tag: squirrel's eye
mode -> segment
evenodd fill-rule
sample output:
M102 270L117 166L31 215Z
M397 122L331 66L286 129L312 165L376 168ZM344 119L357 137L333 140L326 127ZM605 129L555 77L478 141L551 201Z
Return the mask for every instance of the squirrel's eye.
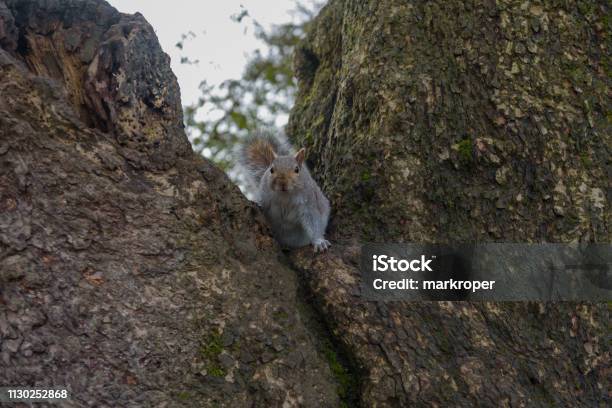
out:
M272 166L270 169L270 173L273 174L274 173L274 169Z
M299 173L299 166L296 166L294 170L296 172L294 173Z

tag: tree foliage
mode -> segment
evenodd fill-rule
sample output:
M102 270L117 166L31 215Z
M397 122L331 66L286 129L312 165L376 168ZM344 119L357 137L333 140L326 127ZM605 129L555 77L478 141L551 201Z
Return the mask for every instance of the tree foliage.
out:
M184 118L190 140L195 150L212 160L230 173L235 163L231 153L233 147L253 129L264 127L269 128L279 127L284 124L294 100L294 95L297 85L293 74L292 61L293 50L306 33L311 21L321 7L320 3L314 2L307 5L297 3L295 9L295 21L285 23L266 29L254 19L250 18L248 11L243 9L232 17L233 22L240 24L253 24L255 35L263 44L264 51L257 50L250 56L242 76L236 79L227 79L217 86L208 84L205 79L200 85L201 95L197 103L184 107ZM191 32L184 35L176 46L182 50L184 41L193 37ZM183 58L182 63L193 63L189 58Z

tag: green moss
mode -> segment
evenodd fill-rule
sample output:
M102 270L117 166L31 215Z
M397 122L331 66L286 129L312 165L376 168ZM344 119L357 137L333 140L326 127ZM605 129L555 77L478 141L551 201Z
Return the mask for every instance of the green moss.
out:
M446 335L444 333L440 332L440 337L438 342L438 346L442 352L447 353L445 354L450 354L451 350L451 346Z
M314 127L318 127L324 125L327 119L325 115L321 114L319 114L315 120L313 125Z
M288 315L285 311L281 310L277 311L276 310L273 314L273 317L275 321L282 321L287 320L289 316Z
M212 366L207 367L207 371L210 376L217 377L224 377L225 375L225 371L220 366L216 365L212 365Z
M318 334L316 345L317 350L326 361L337 385L336 391L340 400L339 407L344 408L352 407L357 405L359 397L359 376L360 374L345 354L342 353L342 349L337 349L331 341L332 333L325 327L325 323L321 321L315 306L302 301L297 301L297 309L299 314L310 330ZM300 285L300 298L303 299L309 296L302 292L306 289L304 285Z
M578 2L578 10L586 17L590 20L596 13L595 14L596 6L590 1L580 1L582 2Z
M461 161L468 163L472 161L472 146L473 144L471 138L467 138L462 140L457 144L458 152Z
M177 396L178 400L185 402L191 399L192 397L191 393L187 391L180 391Z
M221 338L221 334L218 332L214 332L209 335L200 349L200 353L206 362L206 369L208 374L214 377L222 377L226 374L224 369L220 365L218 359L219 355L222 353L223 349Z
M304 143L301 144L312 145L314 142L314 138L312 133L311 130L307 130L304 139Z
M217 332L216 332L209 335L205 343L201 347L200 351L203 356L208 359L216 359L223 350L222 342L221 339L221 335Z
M345 402L350 395L350 391L356 389L357 380L339 360L337 355L330 343L325 343L323 346L323 353L327 361L331 371L338 385L337 390L339 396L345 406L349 406Z
M241 348L241 343L238 341L234 341L230 348L233 354L237 354L240 352Z
M592 162L587 152L585 151L583 151L580 155L580 159L583 165L587 167L591 165Z

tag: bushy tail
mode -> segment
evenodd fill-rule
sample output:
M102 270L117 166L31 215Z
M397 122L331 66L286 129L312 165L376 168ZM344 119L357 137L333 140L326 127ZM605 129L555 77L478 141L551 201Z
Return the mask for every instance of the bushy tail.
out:
M274 159L274 155L287 155L291 153L291 148L287 143L281 140L282 136L278 136L270 131L264 130L258 130L249 136L242 145L239 152L239 162L249 182L254 185L251 187L257 188L263 175Z

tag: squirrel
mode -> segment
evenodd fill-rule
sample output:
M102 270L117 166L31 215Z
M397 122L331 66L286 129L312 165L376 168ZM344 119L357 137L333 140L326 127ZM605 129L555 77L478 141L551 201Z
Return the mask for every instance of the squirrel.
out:
M256 200L261 207L276 239L281 245L292 248L302 247L311 244L316 252L327 250L331 243L324 236L330 213L330 203L310 174L305 162L305 149L301 148L295 155L291 146L282 142L274 134L259 132L247 138L240 151L240 164L246 171L247 178L257 194Z

